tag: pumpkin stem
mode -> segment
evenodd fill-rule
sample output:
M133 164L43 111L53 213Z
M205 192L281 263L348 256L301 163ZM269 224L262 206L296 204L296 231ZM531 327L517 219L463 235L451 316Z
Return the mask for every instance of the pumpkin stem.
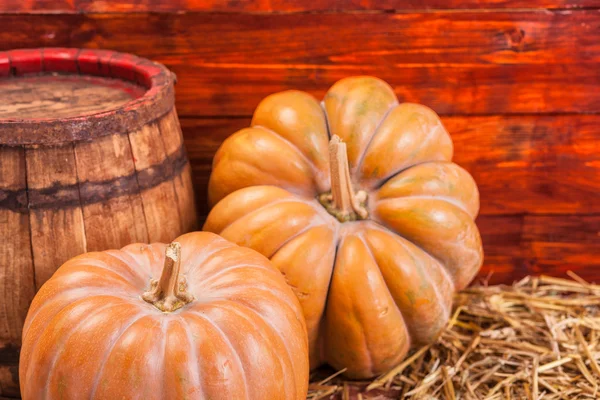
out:
M331 193L326 193L319 196L319 200L324 207L341 222L368 218L368 212L365 205L367 198L367 193L361 189L355 193L352 187L349 171L349 166L346 146L337 135L334 135L329 142L329 153L331 184Z
M177 242L173 242L166 247L164 266L159 280L151 279L151 289L143 294L142 299L164 312L171 312L176 310L188 303L194 300L194 296L187 292L186 293L187 283L184 276L180 277L181 251L181 245Z

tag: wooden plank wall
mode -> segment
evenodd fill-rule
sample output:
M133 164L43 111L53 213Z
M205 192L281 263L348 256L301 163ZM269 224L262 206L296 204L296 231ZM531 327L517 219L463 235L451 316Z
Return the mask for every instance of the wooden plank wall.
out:
M482 207L478 221L487 255L482 277L493 272L489 282L510 282L532 272L562 275L570 269L587 279L600 281L600 0L313 0L226 0L132 0L120 2L82 0L0 1L0 50L21 47L55 46L105 48L130 52L164 63L178 75L177 105L193 170L200 211L206 215L206 187L212 156L225 137L248 124L255 105L267 94L290 88L305 90L320 98L335 80L354 74L373 74L390 82L401 100L426 103L441 115L455 142L456 161L471 172L480 186Z

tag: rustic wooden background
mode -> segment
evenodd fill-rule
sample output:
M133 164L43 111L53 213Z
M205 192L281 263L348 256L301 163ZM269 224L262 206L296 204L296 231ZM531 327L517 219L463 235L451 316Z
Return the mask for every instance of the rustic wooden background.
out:
M487 255L482 277L493 271L490 282L509 282L530 273L564 274L569 269L590 280L600 280L600 0L309 0L222 0L133 0L120 2L80 0L0 0L0 50L46 46L104 48L134 53L166 64L178 75L177 106L193 168L200 213L206 215L206 188L212 156L225 137L248 124L253 110L261 98L273 92L295 87L321 97L338 78L358 74L372 74L389 81L401 100L426 103L441 115L455 142L455 161L471 172L480 186L482 206L478 221Z

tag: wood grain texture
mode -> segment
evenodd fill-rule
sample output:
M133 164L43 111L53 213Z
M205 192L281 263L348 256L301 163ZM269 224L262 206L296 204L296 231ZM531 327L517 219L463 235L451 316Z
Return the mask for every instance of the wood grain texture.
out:
M29 304L33 298L35 292L32 253L29 230L29 216L19 210L10 210L6 208L0 208L0 341L19 341L21 336L21 328L24 322ZM26 178L25 153L23 149L15 148L7 148L0 152L0 180L4 189L0 189L0 200L5 196L6 190L18 190L26 187Z
M31 241L35 271L35 284L36 291L46 282L63 262L75 256L87 251L84 221L79 194L77 170L73 145L69 143L62 146L26 150L27 187L36 191L34 197L32 192L29 198ZM59 194L65 201L63 207L43 208L37 207L46 201L48 197L53 197Z
M148 231L149 242L169 242L174 239L181 230L181 218L174 186L172 181L164 181L155 186L141 192L145 221ZM150 180L158 172L152 170L153 166L161 164L167 157L158 123L154 123L143 127L142 129L129 134L135 168L138 173L138 183L140 179L140 171L147 171L146 175Z
M600 166L599 137L600 115L515 116L443 117L443 121L454 142L454 161L468 170L474 177L480 190L482 215L510 215L527 213L548 214L573 214L600 213ZM206 189L214 152L227 136L250 124L250 118L183 118L182 122L186 146L193 168L199 211L201 215L207 215Z
M46 118L51 115L55 118L66 118L87 115L119 107L144 93L143 88L137 85L127 83L113 79L94 77L84 77L77 75L58 76L44 75L38 76L23 77L19 79L0 79L0 90L3 95L0 99L0 119L23 119Z
M177 202L177 207L179 211L180 223L182 231L187 232L199 229L196 216L197 214L191 172L191 167L187 161L180 173L175 173L173 177L173 184ZM175 157L184 147L183 136L176 110L173 108L170 112L158 121L158 125L161 135L167 157Z
M442 13L438 12L396 14L392 13L372 14L335 13L315 14L214 14L198 13L176 14L108 14L43 16L39 15L3 15L0 21L6 28L0 34L0 48L51 45L110 48L134 52L164 63L176 73L181 83L177 88L179 114L189 116L250 115L260 100L270 93L291 88L305 90L320 97L333 82L345 76L360 74L376 75L391 83L400 99L428 104L441 114L468 114L598 112L600 108L598 63L600 59L600 10L577 11L465 12ZM324 27L335 34L323 34Z
M329 11L380 11L403 10L442 9L492 9L515 8L542 8L546 9L563 8L596 7L600 6L600 2L596 0L492 0L485 1L475 0L462 1L456 0L410 0L406 1L396 0L322 0L308 2L301 0L225 0L134 0L118 1L76 0L40 0L34 1L6 0L0 4L0 12L40 13L49 11L66 13L83 12L114 12L127 13L151 11L156 12L172 12L195 11L210 12L291 13Z
M444 118L444 123L454 139L455 160L469 171L478 183L481 194L481 214L505 214L526 213L549 214L577 214L600 213L600 156L599 133L600 115L546 116L528 116L454 117Z
M479 275L482 278L489 277L489 283L510 283L525 276L544 274L554 276L566 276L566 271L572 271L591 282L600 282L600 214L585 215L552 215L481 216L476 220L482 235L485 255L484 265Z
M87 246L87 251L99 251L109 248L119 248L124 243L147 242L149 239L144 217L144 212L138 183L135 179L118 179L135 175L135 169L129 142L127 135L112 135L103 137L91 142L82 142L75 145L76 161L80 191L89 192L88 201L82 201L83 212ZM111 193L103 202L94 201L92 194L97 191L98 196L102 195L103 182L115 182L110 189Z
M50 90L45 84L42 90L53 92L31 97L19 96L12 89L2 103L2 109L17 110L37 110L34 116L39 117L43 110L47 110L46 118L20 118L13 112L10 118L0 119L0 145L18 146L29 145L58 145L68 142L87 140L116 133L125 133L138 129L170 111L174 102L174 76L165 66L129 54L103 50L68 48L32 48L0 52L0 76L3 84L13 85L22 80L44 82L44 78L33 79L30 75L40 75L63 82L71 88L74 79L80 87L77 95L71 91L56 91L56 86ZM104 92L106 85L123 91L135 100L119 105L109 102L101 110L95 101L99 92ZM86 118L67 117L59 112L52 112L68 110L71 103ZM80 89L86 84L91 87L82 94ZM31 99L32 104L28 106L19 103ZM31 85L22 89L24 91L33 90ZM90 115L90 104L95 112Z

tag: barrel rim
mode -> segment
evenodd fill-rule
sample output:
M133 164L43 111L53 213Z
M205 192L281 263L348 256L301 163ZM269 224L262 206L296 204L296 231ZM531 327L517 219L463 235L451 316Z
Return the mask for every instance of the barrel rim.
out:
M170 111L174 105L174 90L175 74L162 64L130 54L108 50L69 48L39 48L35 49L19 49L0 52L0 79L38 73L63 73L114 78L137 84L147 89L144 94L116 108L82 116L38 119L0 119L0 145L18 146L55 145L73 142L86 141L112 134L124 134L140 129Z

